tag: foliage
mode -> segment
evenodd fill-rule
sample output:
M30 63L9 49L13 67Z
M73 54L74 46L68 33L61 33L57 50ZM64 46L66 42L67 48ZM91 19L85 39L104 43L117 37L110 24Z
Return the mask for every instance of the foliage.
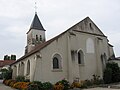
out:
M29 85L27 90L41 90L43 89L39 89L37 84L31 84Z
M9 70L5 69L1 69L2 74L4 79L12 79L12 69L10 67Z
M36 84L39 90L41 90L43 86L43 84L40 81L33 81L31 85L31 88L34 88L34 86L36 86ZM36 88L36 87L35 87Z
M81 87L81 83L79 82L74 82L71 84L71 88L80 88Z
M27 90L28 86L30 83L31 82L17 82L14 80L10 79L8 80L4 80L3 82L4 84L13 88L19 89L22 90Z
M27 90L28 86L30 83L28 82L18 82L14 84L13 87L14 88L23 90Z
M112 82L112 69L111 68L107 68L104 70L103 79L106 84L108 84Z
M68 90L70 87L70 85L68 81L64 79L56 83L59 83L63 84L64 88L64 90Z
M43 82L43 88L42 86L43 90L52 90L53 89L53 85L49 82L45 82L44 84Z
M106 69L105 70L107 69L107 71L106 72L105 71L103 76L105 81L105 78L107 79L106 77L108 76L106 74L108 74L110 80L109 83L115 83L115 82L119 82L120 81L120 69L117 63L114 62L108 63L106 64ZM113 73L111 74L111 73ZM111 70L110 69L111 69ZM108 72L109 71L109 72ZM111 75L111 76L110 75ZM108 83L108 82L107 82Z
M52 90L53 89L53 85L49 82L46 82L42 83L39 81L34 81L30 84L29 89L31 90L35 89L37 86L38 90Z
M93 82L94 86L95 85L103 84L103 80L99 78L101 77L94 74L93 77L94 78L90 80Z
M11 55L11 60L16 60L16 55Z
M17 76L16 79L17 82L24 82L25 81L25 77L23 76Z
M12 56L5 55L4 58L4 60L16 60L16 55L10 55Z
M82 85L83 86L80 86L84 88L85 86L85 88L89 86L93 86L93 82L90 80L85 80Z
M54 86L54 90L64 90L64 85L60 83L56 83Z

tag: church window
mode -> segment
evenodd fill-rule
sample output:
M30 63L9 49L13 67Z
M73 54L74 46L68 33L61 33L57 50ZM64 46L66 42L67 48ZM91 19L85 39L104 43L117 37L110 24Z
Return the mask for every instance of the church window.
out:
M94 53L94 41L90 38L88 38L86 42L86 52L89 53Z
M78 53L78 64L84 64L84 55L82 50L81 49Z
M36 35L36 41L38 41L38 35Z
M53 60L53 68L55 69L59 69L59 61L57 57L54 57Z
M24 63L22 61L21 66L21 76L24 76Z
M21 70L20 69L20 65L19 63L18 70L18 75L20 75Z
M62 68L61 65L61 56L59 54L55 54L53 57L53 69L61 69Z
M91 22L90 24L89 22L89 26L92 31L93 29Z
M42 41L42 36L40 34L40 41Z
M28 59L27 66L27 75L31 74L30 73L30 61Z

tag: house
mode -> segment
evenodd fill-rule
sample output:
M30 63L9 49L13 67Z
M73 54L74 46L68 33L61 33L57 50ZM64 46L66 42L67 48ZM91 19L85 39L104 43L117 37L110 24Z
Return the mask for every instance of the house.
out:
M0 70L5 68L6 69L7 69L11 66L9 65L15 62L15 60L0 60Z
M13 79L18 76L25 76L26 79L30 79L30 81L43 81L41 82L49 81L53 83L54 83L64 78L68 80L71 84L74 80L82 80L91 79L93 74L95 74L101 77L102 79L103 71L104 69L107 61L113 54L114 56L113 46L109 44L109 40L107 38L103 33L89 17L87 17L81 21L71 27L67 30L55 37L47 41L46 40L45 32L46 32L37 14L36 12L32 23L27 33L27 45L25 49L25 55L20 58L10 66L13 70Z

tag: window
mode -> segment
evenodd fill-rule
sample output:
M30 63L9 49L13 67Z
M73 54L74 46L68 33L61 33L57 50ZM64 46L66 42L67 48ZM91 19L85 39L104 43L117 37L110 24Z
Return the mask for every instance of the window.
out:
M30 73L30 61L28 59L27 66L27 75L31 74Z
M92 31L93 29L91 22L90 24L89 22L89 26Z
M62 68L61 63L61 59L62 59L60 55L59 54L55 54L53 57L53 69L61 69Z
M84 64L84 55L81 49L78 53L78 64Z
M36 41L38 41L38 35L36 35Z
M86 52L89 53L94 53L95 49L94 51L94 41L90 38L88 38L86 42Z
M59 69L59 61L57 57L54 57L53 60L53 69Z
M42 41L42 36L40 34L40 41Z
M24 63L22 61L21 66L21 76L24 76Z

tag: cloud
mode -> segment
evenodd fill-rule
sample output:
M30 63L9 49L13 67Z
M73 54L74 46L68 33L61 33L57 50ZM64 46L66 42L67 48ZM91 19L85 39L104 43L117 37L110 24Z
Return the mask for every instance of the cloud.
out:
M119 39L118 37L120 36L119 32L119 28L120 22L119 23L120 17L120 4L119 6L120 1L118 0L89 0L91 1L85 0L36 0L37 2L37 12L40 19L44 27L47 31L46 30L47 39L49 39L55 36L64 31L76 23L83 19L87 16L89 16L102 31L107 35L110 40L110 44L111 42L114 46L116 54L118 57L120 55L119 48ZM35 10L34 11L35 4L34 0L1 0L0 7L0 12L1 10L0 17L0 27L1 31L0 36L1 37L0 40L1 41L0 48L1 54L0 52L0 57L2 60L3 55L7 54L11 54L13 53L17 54L18 58L22 55L24 54L24 48L26 44L26 33L29 29L29 27L33 19Z

